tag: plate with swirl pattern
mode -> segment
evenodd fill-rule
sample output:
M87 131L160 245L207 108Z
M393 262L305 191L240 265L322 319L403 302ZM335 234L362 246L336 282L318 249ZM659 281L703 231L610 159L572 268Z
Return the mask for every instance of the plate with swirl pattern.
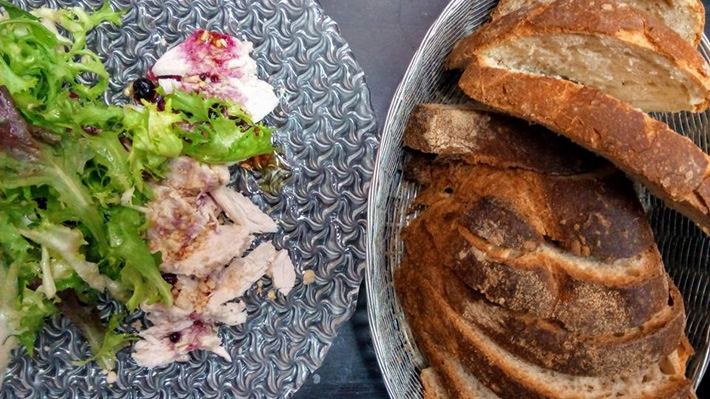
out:
M269 300L266 290L252 289L245 297L249 316L246 324L233 328L222 328L221 336L233 360L229 362L206 352L193 353L190 361L152 370L138 367L125 349L120 353L116 381L111 383L94 364L78 365L76 360L88 357L89 346L68 320L58 316L48 321L38 340L33 358L17 350L7 372L0 398L50 398L249 397L290 397L322 362L341 325L353 314L364 271L365 247L365 220L369 179L372 174L377 143L376 126L364 75L333 20L312 0L110 0L112 7L126 10L122 27L101 26L90 36L90 45L103 59L113 78L106 99L117 104L127 100L122 94L124 87L146 71L168 48L182 41L197 27L219 31L252 41L260 75L276 88L281 105L265 122L275 128L274 140L289 172L277 189L261 190L265 182L243 173L234 173L233 182L283 227L273 240L278 247L288 248L299 275L295 289L285 298ZM24 8L81 6L92 10L102 5L102 0L14 0ZM312 283L304 284L301 277L309 269L316 275Z

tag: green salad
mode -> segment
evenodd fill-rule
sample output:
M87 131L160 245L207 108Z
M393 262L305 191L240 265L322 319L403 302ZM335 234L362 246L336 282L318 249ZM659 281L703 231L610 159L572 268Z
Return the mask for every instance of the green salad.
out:
M113 368L117 351L130 343L134 336L119 329L125 315L144 304L172 302L171 287L159 273L160 253L151 253L145 238L146 227L145 205L151 198L151 182L159 181L164 174L166 162L183 154L205 163L229 163L272 152L271 133L263 124L256 124L234 104L227 101L179 91L168 94L159 90L161 104L146 102L122 106L105 104L104 97L110 78L100 56L87 48L87 34L101 24L121 24L121 14L105 5L91 14L79 8L34 10L31 14L1 0L4 12L0 18L0 286L0 344L16 339L31 355L37 335L47 317L62 312L79 326L90 344L94 359L104 370ZM123 305L124 310L100 321L96 306L105 293Z

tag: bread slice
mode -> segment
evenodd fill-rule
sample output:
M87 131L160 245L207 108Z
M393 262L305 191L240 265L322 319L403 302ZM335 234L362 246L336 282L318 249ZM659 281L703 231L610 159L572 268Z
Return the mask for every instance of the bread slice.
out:
M618 375L603 377L575 376L546 369L525 360L498 344L475 324L469 320L476 315L464 316L448 303L446 296L446 287L454 282L448 275L438 273L446 270L443 266L407 257L396 273L396 289L419 347L428 358L441 354L458 359L473 376L501 397L522 398L605 398L618 397L641 398L687 398L690 394L690 383L684 376L684 365L688 357L686 342L681 343L678 350L659 362L646 365L642 371L632 370Z
M553 175L572 175L595 169L606 163L603 159L574 144L568 139L551 133L541 126L531 126L528 122L492 112L484 110L479 106L471 104L450 105L444 104L418 104L412 111L404 135L404 146L425 153L436 154L439 160L460 160L468 164L476 165L480 164L523 169Z
M640 326L609 332L604 318L616 318L612 311L615 306L630 307L626 304L618 304L611 289L605 297L594 295L597 300L606 302L594 306L601 310L579 309L577 313L585 319L588 312L595 312L598 318L589 320L586 331L603 331L597 334L580 333L552 320L546 320L535 316L538 312L528 313L508 310L511 306L510 301L501 301L501 305L496 305L458 279L446 264L451 261L447 254L455 250L456 244L444 250L440 242L453 240L444 236L432 235L426 225L432 219L438 220L442 217L429 208L425 210L405 230L406 261L416 263L414 267L425 275L428 269L435 269L446 283L443 289L447 300L461 316L478 327L499 344L523 359L546 368L574 375L609 375L640 368L648 364L656 362L676 349L683 334L685 318L682 298L672 283L668 284L670 291L666 290L661 310L640 320ZM507 297L513 302L518 293L511 291ZM505 271L498 276L502 281L507 279ZM639 290L638 295L642 297L647 294ZM533 290L525 285L521 290Z
M444 269L441 274L446 276L446 299L459 315L482 331L499 345L519 357L529 362L551 370L573 375L600 376L627 373L631 370L640 370L650 364L657 363L677 349L683 335L685 320L682 297L676 287L670 282L669 304L638 327L614 334L604 335L587 335L570 332L556 323L524 313L515 312L489 302L481 295L470 289Z
M710 103L710 70L700 53L658 19L615 0L560 0L528 9L520 9L486 25L457 44L448 60L448 67L463 69L476 57L485 65L508 70L551 76L557 76L595 88L646 111L672 112L683 111L704 111Z
M424 393L423 395L424 399L451 399L445 387L443 382L436 371L430 367L429 368L423 369L420 374L420 378L423 388Z
M670 127L623 102L594 89L561 79L491 67L478 60L468 66L459 83L464 92L474 99L499 110L544 126L571 139L578 144L606 158L633 178L646 186L651 192L665 201L669 205L687 216L706 232L710 232L710 164L708 155L686 138L673 131Z
M421 107L416 109L404 137L409 142L420 142L419 149L425 149L426 138L437 136L444 143L449 136L468 139L472 147L448 151L434 161L410 162L408 175L426 184L415 203L426 208L420 217L424 230L407 229L404 234L419 234L409 239L413 242L432 241L437 259L455 270L460 278L491 300L513 310L555 320L570 330L590 334L614 333L638 326L667 305L668 288L661 260L648 223L629 182L617 172L601 163L586 163L586 167L564 162L564 157L576 158L583 151L573 146L566 152L547 152L546 146L528 144L551 142L562 139L543 129L535 129L506 117L463 108L445 108ZM447 123L453 117L469 121L485 119L482 115L489 115L494 124L507 123L506 128L489 131L486 123ZM521 147L527 148L525 152L514 150Z
M432 204L419 216L425 226L422 232L412 229L405 230L405 238L413 242L432 241L437 258L451 268L466 284L484 293L487 299L514 311L529 312L536 316L554 320L572 331L589 334L613 333L638 326L666 305L668 289L659 254L653 243L643 247L646 223L632 217L611 226L602 240L625 243L619 258L611 262L593 258L598 253L606 253L608 249L596 249L586 257L572 254L568 248L559 248L559 241L534 233L535 225L547 224L555 218L550 212L549 202L537 201L541 196L520 192L519 203L534 206L515 213L534 216L527 219L517 217L506 211L516 198L499 191L497 195L499 207L490 206L491 191L470 191L471 184L452 185L453 195ZM471 180L495 190L495 181L512 189L523 187L518 172L503 172L491 173L483 168L471 168L467 174ZM480 225L465 219L472 208L480 209L481 213L487 216ZM594 224L579 230L596 233L595 228L601 227L597 220L590 218ZM537 180L532 180L524 189L535 190ZM571 239L572 244L588 238ZM627 236L628 241L613 238ZM424 199L431 194L423 192ZM640 228L632 225L636 221Z
M437 338L424 335L420 337L423 345L431 349L429 359L433 366L421 371L421 378L424 389L424 399L495 399L499 398L496 394L478 381L461 363L456 357L437 344Z
M705 22L705 13L703 5L700 0L625 0L623 1L633 7L648 13L663 21L666 25L677 33L693 47L697 47L702 36ZM555 0L501 0L494 10L491 16L493 20L498 19L512 12L522 8L531 8L541 4L548 4Z
M489 320L487 333L492 336L498 333L503 345L534 344L528 354L524 346L520 349L528 359L544 366L571 374L598 375L636 367L667 354L676 346L683 329L684 321L682 300L673 288L670 306L667 276L661 270L659 278L641 278L635 283L615 286L607 281L596 282L582 278L565 277L566 269L541 263L536 269L504 264L476 264L461 256L462 241L457 237L456 220L439 211L450 206L438 203L423 211L403 233L407 256L425 264L443 264L454 271L456 277L448 278L447 292L459 299L459 307L462 315L466 308L480 304L475 316L480 323ZM626 351L632 355L624 357L623 364L601 355ZM484 295L466 294L457 278ZM519 328L522 332L516 336L509 336L509 328ZM498 214L491 212L487 215L493 220L504 220ZM459 262L462 257L467 268L451 265ZM606 335L614 335L614 339L598 338ZM563 351L557 356L551 353L556 349ZM488 306L489 301L501 306ZM596 266L606 272L603 264ZM540 317L549 320L536 322ZM481 318L481 314L488 314L488 318ZM451 226L449 231L443 226ZM607 275L606 280L614 280Z

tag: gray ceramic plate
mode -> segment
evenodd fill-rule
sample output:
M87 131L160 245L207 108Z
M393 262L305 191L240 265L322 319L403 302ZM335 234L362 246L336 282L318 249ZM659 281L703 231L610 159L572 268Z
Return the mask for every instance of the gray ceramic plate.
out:
M275 140L292 172L279 195L260 194L254 179L235 175L235 184L251 193L264 210L281 221L282 231L275 236L276 246L288 248L300 275L303 270L315 270L316 282L306 286L299 282L287 299L267 300L267 286L261 295L252 290L247 297L249 322L234 329L222 329L222 336L233 359L231 363L208 353L196 353L190 362L151 371L137 367L126 351L119 355L118 381L111 385L94 365L77 366L72 362L87 356L89 347L68 321L59 317L52 319L40 337L34 359L18 353L8 371L0 398L56 398L277 397L290 397L323 360L341 324L352 315L365 265L365 216L367 193L377 146L375 122L363 73L334 23L313 0L111 0L113 7L129 10L122 28L101 27L92 38L91 45L103 56L113 76L111 101L121 101L120 93L126 84L140 75L171 45L178 43L198 27L226 32L253 40L260 73L281 92L281 106L266 122L276 127ZM18 0L23 7L79 5L96 9L103 0L61 1Z
M404 128L413 107L422 102L456 103L468 101L456 87L456 75L443 70L443 62L455 43L486 21L497 0L453 0L433 24L415 55L393 99L384 127L373 178L368 210L367 275L369 320L375 348L388 391L393 398L418 398L423 395L418 375L424 362L411 336L393 288L393 272L399 264L403 248L399 233L408 222L407 208L416 194L416 187L402 180L402 166L403 156L402 141ZM642 200L646 208L667 269L684 295L688 319L686 331L696 352L689 365L688 375L697 385L708 367L710 331L710 240L685 218L679 215L645 192L640 192ZM666 114L654 116L667 122L676 130L689 137L706 151L710 151L710 111L700 114ZM710 59L710 42L703 36L701 51L706 59Z

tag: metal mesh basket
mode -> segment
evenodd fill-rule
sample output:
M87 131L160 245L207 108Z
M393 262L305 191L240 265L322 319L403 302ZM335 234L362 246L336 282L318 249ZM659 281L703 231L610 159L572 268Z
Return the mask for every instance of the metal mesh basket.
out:
M425 363L412 338L394 290L393 273L398 266L404 248L399 233L409 220L407 209L417 192L417 187L403 180L403 132L410 113L416 104L427 102L446 103L459 103L467 100L457 87L457 74L446 71L443 66L444 60L456 42L486 21L497 0L453 0L433 24L415 55L394 97L385 123L371 188L368 213L367 266L366 275L370 325L376 352L388 391L393 398L419 398L423 395L418 373ZM683 294L688 318L686 331L696 352L689 364L688 375L697 387L709 363L710 318L710 240L690 221L667 207L644 191L640 190L641 199L645 206L667 269ZM698 114L684 113L652 115L688 137L707 152L710 148L710 127L709 112ZM710 42L703 36L701 51L705 59L710 59Z

